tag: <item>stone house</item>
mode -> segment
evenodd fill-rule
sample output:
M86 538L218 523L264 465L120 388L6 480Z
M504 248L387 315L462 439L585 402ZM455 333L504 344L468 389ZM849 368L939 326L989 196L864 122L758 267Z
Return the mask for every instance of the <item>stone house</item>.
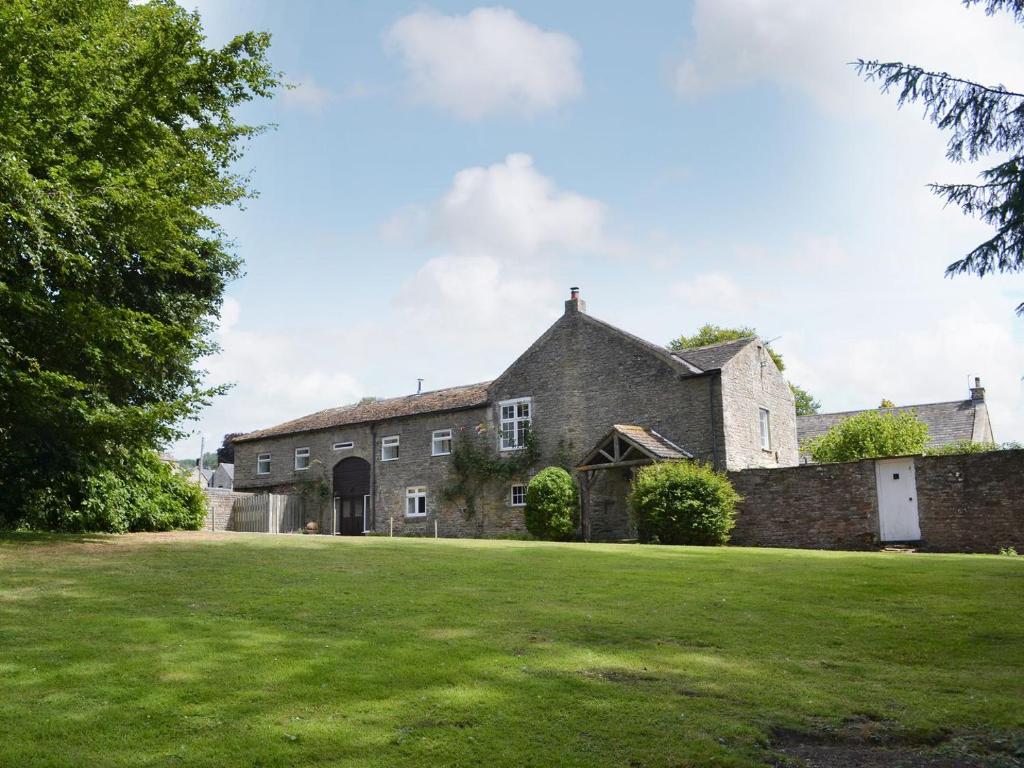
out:
M554 464L573 470L582 489L581 534L591 540L613 540L631 536L625 496L634 467L665 458L692 458L725 470L796 465L798 460L796 420L793 395L760 339L751 337L674 354L591 316L574 288L562 316L494 381L329 409L235 438L235 491L300 494L308 505L306 515L325 533L360 534L367 532L432 535L451 536L491 536L524 531L525 484L538 469ZM474 485L472 493L453 496L453 485L467 486L470 476L455 465L472 452L514 463L517 474L504 480Z
M928 448L937 448L956 443L994 443L995 439L980 378L975 378L973 387L969 388L969 398L963 400L874 409L869 409L885 413L912 413L928 426ZM800 444L824 434L841 422L866 411L855 411L803 415L797 417L798 436Z

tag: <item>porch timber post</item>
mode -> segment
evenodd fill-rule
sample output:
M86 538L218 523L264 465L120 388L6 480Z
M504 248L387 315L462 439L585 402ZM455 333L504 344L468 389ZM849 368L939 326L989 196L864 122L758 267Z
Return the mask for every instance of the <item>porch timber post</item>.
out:
M579 473L581 491L580 495L581 509L581 533L584 541L589 542L591 537L590 522L590 493L593 476L591 470L584 470Z

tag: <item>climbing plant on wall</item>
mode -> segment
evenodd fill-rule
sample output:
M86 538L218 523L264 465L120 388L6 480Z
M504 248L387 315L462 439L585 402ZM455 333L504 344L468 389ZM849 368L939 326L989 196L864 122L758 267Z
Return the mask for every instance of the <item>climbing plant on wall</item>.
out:
M471 517L477 512L477 500L482 492L501 488L512 481L523 477L540 459L533 433L527 428L524 449L499 454L495 449L495 436L492 430L481 424L474 428L460 430L453 442L450 479L441 489L441 498L447 502L462 502L466 515Z

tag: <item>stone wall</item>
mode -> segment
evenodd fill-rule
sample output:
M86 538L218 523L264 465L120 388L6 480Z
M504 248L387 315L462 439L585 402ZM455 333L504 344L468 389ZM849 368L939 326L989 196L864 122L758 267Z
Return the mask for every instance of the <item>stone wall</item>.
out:
M841 549L863 549L875 546L879 535L874 461L869 460L844 464L810 465L772 469L752 469L729 473L730 480L743 499L739 505L731 543L740 546L754 546Z
M222 531L231 530L231 516L234 500L241 497L247 497L252 494L232 491L224 489L206 488L203 489L206 501L207 510L206 521L204 526L205 530Z
M722 370L723 415L727 469L734 470L759 467L791 467L798 464L798 443L794 397L787 382L772 360L763 344L759 341L746 345ZM763 450L760 437L760 408L769 411L771 449Z
M1024 449L967 455L925 457L916 459L916 476L922 541L925 548L935 551L993 552L1002 547L1013 547L1024 553Z
M740 504L731 542L735 545L835 549L866 549L880 546L877 494L874 460L838 464L812 465L775 469L753 469L728 473L733 485L744 498ZM995 553L1001 547L1013 546L1024 550L1024 451L1003 451L972 455L915 457L915 469L922 550Z

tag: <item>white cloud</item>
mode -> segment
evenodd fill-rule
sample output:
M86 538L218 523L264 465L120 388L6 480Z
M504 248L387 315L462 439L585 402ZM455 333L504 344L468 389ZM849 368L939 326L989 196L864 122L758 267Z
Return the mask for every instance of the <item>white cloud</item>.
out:
M281 90L280 97L282 102L287 106L300 109L319 114L328 103L334 100L335 96L330 90L319 85L311 78L305 78L301 80L286 80L286 87Z
M412 13L396 21L385 36L386 46L400 55L407 70L414 99L451 111L463 119L478 119L494 113L515 113L529 115L556 108L582 93L582 76L578 66L579 47L571 37L562 33L546 31L524 20L510 9L480 7L463 16L447 16L430 10Z
M464 169L456 174L448 191L431 206L408 208L384 226L391 236L401 233L434 243L453 253L468 255L485 255L518 258L559 253L603 250L609 246L605 231L606 206L599 201L574 192L560 190L552 179L537 171L530 156L523 154L511 154L501 163Z
M693 15L694 41L674 71L674 86L682 96L698 96L714 90L760 82L772 82L786 89L806 94L830 110L841 112L876 105L892 108L877 96L875 89L858 78L849 63L859 58L901 61L1008 85L1024 86L1024 47L1020 43L1020 29L1006 13L987 18L981 8L966 9L954 0L860 0L855 3L837 3L826 0L697 0Z
M451 350L452 356L490 354L489 349L495 347L495 339L500 339L499 350L507 357L494 360L494 373L512 361L507 356L510 349L524 349L548 325L557 318L559 291L551 279L535 271L525 272L511 264L491 256L446 256L431 258L403 288L398 298L405 323Z
M731 313L748 312L752 309L750 295L728 274L716 272L699 274L690 279L677 282L671 286L671 294L689 307L713 310L716 316L709 316L708 321L718 322L722 314L727 315Z

